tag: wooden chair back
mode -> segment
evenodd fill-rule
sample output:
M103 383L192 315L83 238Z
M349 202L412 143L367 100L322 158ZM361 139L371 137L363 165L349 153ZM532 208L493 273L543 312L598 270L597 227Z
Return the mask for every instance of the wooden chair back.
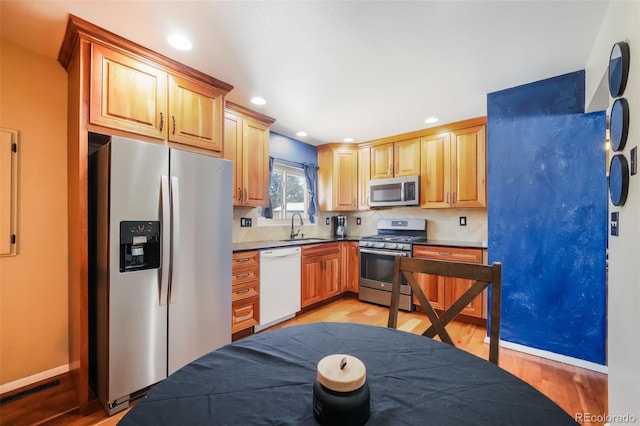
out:
M396 328L399 306L401 275L405 278L430 321L431 325L422 335L432 338L436 335L440 336L441 341L456 346L444 327L455 317L474 299L482 294L483 290L491 285L491 292L489 344L489 360L498 366L499 352L501 281L501 263L496 262L491 265L417 258L396 257L388 324L388 328ZM474 280L475 282L446 309L441 315L437 314L416 279L413 273L419 273Z

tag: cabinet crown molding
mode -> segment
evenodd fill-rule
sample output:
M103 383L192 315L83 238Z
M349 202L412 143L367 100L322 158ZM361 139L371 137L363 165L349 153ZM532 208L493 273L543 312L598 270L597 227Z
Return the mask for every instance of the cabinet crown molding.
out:
M358 144L359 147L367 147L394 142L398 142L410 139L418 138L426 136L434 135L445 132L449 132L457 130L486 124L486 116L477 117L469 119L445 124L439 126L427 128L391 136L376 139Z
M233 112L239 113L262 122L269 125L273 124L277 120L273 118L260 113L249 109L234 103L230 101L226 100L225 103L225 108Z
M98 43L136 55L144 60L152 62L154 66L159 66L169 71L173 71L216 88L226 94L233 89L233 86L151 50L124 38L74 15L70 14L65 33L58 57L58 61L67 71L71 62L80 40L84 39Z

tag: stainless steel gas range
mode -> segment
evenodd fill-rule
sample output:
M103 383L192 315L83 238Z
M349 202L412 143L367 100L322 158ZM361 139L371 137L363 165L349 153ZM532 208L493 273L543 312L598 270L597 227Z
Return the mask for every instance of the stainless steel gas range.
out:
M426 219L378 219L377 234L363 237L359 240L360 259L359 300L389 306L390 304L395 259L397 256L412 257L412 246L414 242L426 241ZM412 298L412 290L402 277L400 293L400 309L408 311L414 310Z

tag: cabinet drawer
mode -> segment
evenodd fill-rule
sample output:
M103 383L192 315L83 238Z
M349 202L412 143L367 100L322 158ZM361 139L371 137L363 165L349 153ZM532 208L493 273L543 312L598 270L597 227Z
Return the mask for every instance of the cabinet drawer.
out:
M472 263L482 263L482 249L474 249L450 247L428 246L414 246L413 253L414 257L426 258L442 260L448 260Z
M253 266L257 266L259 261L258 255L258 251L252 251L250 252L241 252L233 253L232 258L232 268L243 268Z
M340 252L340 246L338 242L333 243L327 243L307 245L302 246L301 255L303 257L331 254Z
M256 266L252 267L246 268L234 268L232 271L232 285L236 285L253 281L258 281L259 277L259 268Z
M259 286L258 281L254 281L245 283L232 286L232 302L258 296L259 294Z
M255 297L245 299L232 303L232 334L237 332L258 324L259 322L259 300L257 296Z

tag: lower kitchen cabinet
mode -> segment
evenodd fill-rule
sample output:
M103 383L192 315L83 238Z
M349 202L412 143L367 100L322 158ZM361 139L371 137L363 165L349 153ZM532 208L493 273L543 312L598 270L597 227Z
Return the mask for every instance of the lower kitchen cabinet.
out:
M302 246L301 273L301 307L305 307L324 300L341 293L340 277L340 270L341 256L340 243L336 242L334 243L327 243Z
M351 292L358 293L359 275L359 247L357 241L346 241L341 243L342 263L342 292Z
M232 328L231 332L235 333L259 324L259 256L258 251L252 251L250 252L243 252L233 253L232 260Z
M416 274L416 279L422 288L434 309L444 311L463 293L474 283L470 280L422 274ZM483 249L471 249L450 247L430 246L414 246L413 251L413 257L441 260L447 260L471 263L483 263ZM486 318L486 300L487 294L485 289L482 297L477 297L461 311L461 314L471 317L480 318ZM414 303L419 306L419 303L414 295Z

